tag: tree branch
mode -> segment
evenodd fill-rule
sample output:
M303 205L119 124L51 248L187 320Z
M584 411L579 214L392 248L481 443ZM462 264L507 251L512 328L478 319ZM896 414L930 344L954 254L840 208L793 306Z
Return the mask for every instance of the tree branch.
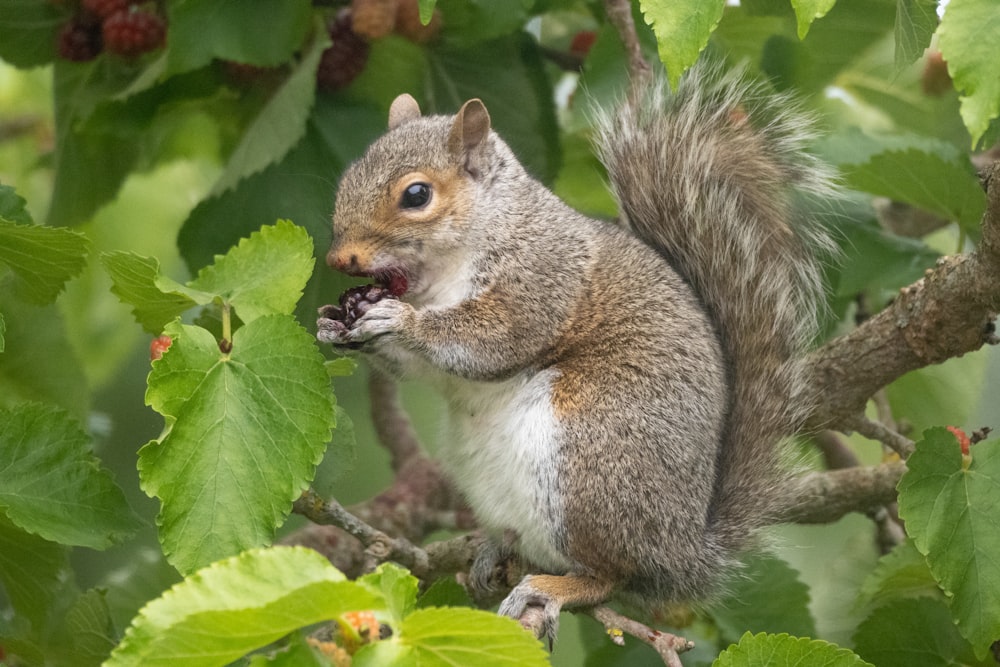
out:
M846 431L857 428L866 403L873 394L907 372L947 360L998 342L994 322L1000 306L1000 163L994 163L984 171L983 181L987 188L988 204L982 223L982 237L974 252L942 258L921 280L901 290L894 302L849 333L831 341L809 355L805 363L817 407L805 426L810 429L833 428ZM887 444L902 444L894 438L889 438Z
M832 471L808 473L791 481L782 492L779 509L773 517L773 523L793 522L806 524L831 523L852 512L868 513L895 500L896 486L906 468L904 462L892 462L870 467L855 467Z

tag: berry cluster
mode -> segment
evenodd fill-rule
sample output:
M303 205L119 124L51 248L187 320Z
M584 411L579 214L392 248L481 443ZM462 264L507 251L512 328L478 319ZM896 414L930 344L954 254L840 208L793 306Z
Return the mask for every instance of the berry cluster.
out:
M166 21L155 3L138 0L80 0L78 11L61 30L58 37L58 55L65 59L79 62L91 60L104 51L130 58L158 49L164 45L166 36Z
M397 299L389 289L378 285L364 285L348 289L340 296L338 305L331 305L323 306L319 312L321 318L333 320L342 323L345 329L350 329L359 318L364 315L371 306L386 298Z
M331 91L348 86L364 69L368 60L370 40L378 39L394 32L416 43L424 43L434 38L440 30L441 20L437 11L427 26L420 24L417 0L352 0L351 7L340 10L327 25L333 44L323 53L317 74L317 85L320 90Z
M362 343L355 342L344 344L341 338L374 304L384 299L397 299L389 289L376 285L365 285L348 289L340 296L338 305L328 305L321 307L318 311L319 317L317 321L317 336L320 341L334 343L352 349L357 349L361 347Z
M328 24L327 28L333 43L322 55L317 71L317 87L321 90L330 92L347 86L363 71L367 63L370 48L368 42L352 30L352 11L346 8L339 11Z

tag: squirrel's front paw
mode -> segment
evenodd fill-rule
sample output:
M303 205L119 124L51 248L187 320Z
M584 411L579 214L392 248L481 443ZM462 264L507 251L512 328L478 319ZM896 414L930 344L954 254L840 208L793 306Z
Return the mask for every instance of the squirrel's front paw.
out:
M348 330L347 326L334 313L324 313L324 309L320 309L320 316L316 321L317 330L316 337L320 342L329 343L335 345L346 345L350 342L346 338ZM328 306L324 308L332 308Z
M528 575L515 587L501 604L497 613L518 620L525 628L532 630L539 639L548 639L550 645L558 633L561 602L548 593L538 588L532 584L533 575Z
M320 308L317 323L317 340L337 346L358 349L366 342L382 335L397 332L409 326L415 312L411 305L394 299L385 299L374 303L368 302L359 305L348 314L343 307L331 305Z
M394 299L385 299L370 306L346 333L346 337L349 342L362 343L377 337L398 332L407 328L410 324L415 314L414 308L410 304Z

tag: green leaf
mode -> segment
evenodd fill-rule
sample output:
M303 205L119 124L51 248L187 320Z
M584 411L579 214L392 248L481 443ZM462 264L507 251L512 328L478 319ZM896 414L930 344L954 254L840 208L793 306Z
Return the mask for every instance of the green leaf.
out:
M113 197L140 155L139 128L129 128L125 131L107 132L86 131L81 123L107 95L113 92L120 81L112 72L112 63L104 58L88 63L75 63L57 59L53 67L56 137L53 164L55 172L51 204L47 216L47 224L54 226L79 224L89 219L99 207Z
M28 225L33 224L33 220L26 207L26 200L17 194L14 188L0 184L0 219L15 223Z
M423 25L428 25L433 15L433 14L437 0L419 0L419 12L420 20Z
M63 289L67 281L81 272L86 264L89 242L83 234L66 229L20 224L0 219L0 263L5 263L12 269L16 277L13 288L16 294L32 303L43 304L52 302Z
M182 664L188 667L224 665L299 628L332 618L349 611L381 609L384 605L380 597L361 584L349 581L317 552L301 547L277 547L249 551L232 558L215 563L193 574L142 609L105 665L109 667L141 666L152 667Z
M443 25L442 38L450 45L466 47L512 34L522 29L528 18L528 10L532 2L524 0L440 0L439 4L442 13L446 18ZM428 21L434 8L427 10L421 6L421 19L426 14Z
M205 299L194 299L188 290L161 275L159 263L156 259L144 257L128 252L116 251L101 253L101 260L113 283L111 290L122 302L132 306L132 313L137 322L148 332L154 335L160 334L168 323L190 308L199 303L208 303Z
M356 371L358 364L356 360L347 356L328 360L324 364L327 372L330 377L346 377L352 375Z
M230 354L221 353L215 338L204 329L174 322L165 329L175 340L163 358L152 365L145 401L166 418L165 435L142 448L138 459L143 490L163 503L158 518L161 544L171 563L184 572L273 539L274 530L289 514L292 502L306 488L323 453L334 425L332 391L313 337L286 314L253 319L234 333Z
M6 324L2 312L0 312L0 353L4 352L5 348L5 342Z
M398 624L414 610L416 602L419 581L406 570L392 563L384 563L377 568L375 572L359 577L358 582L368 587L385 598L388 610L393 621Z
M875 224L858 224L848 220L840 226L838 232L843 251L843 259L836 267L839 279L836 284L836 295L852 302L859 293L867 291L877 298L879 290L888 296L894 296L900 288L920 278L928 268L934 264L939 255L919 240L893 235Z
M418 608L439 607L449 606L454 607L473 607L474 603L465 588L456 581L454 577L449 576L439 579L432 583L418 599L416 604Z
M855 649L860 656L880 667L946 667L958 664L969 664L962 659L970 652L970 647L953 623L950 612L943 601L925 598L911 600L897 601L877 609L859 626L853 638Z
M838 102L841 118L870 128L877 127L905 136L911 132L905 145L895 147L922 147L913 137L934 138L952 145L955 154L966 152L969 137L960 115L957 94L932 95L922 94L925 68L918 65L899 68L893 63L898 54L890 55L890 51L896 48L896 40L887 40L883 40L862 50L851 62L846 64L836 74L835 85L856 101L843 106ZM839 141L846 133L842 130L833 135L834 141ZM863 159L849 157L844 161L858 163ZM829 17L813 29L818 30ZM896 13L897 28L900 16Z
M842 166L847 183L852 187L874 194L909 203L957 222L968 230L977 230L985 207L985 196L972 169L967 160L950 159L922 150L913 148L906 150L888 150L870 157L866 163Z
M796 94L818 93L831 85L841 86L845 71L850 72L851 65L884 39L887 31L892 29L896 14L896 0L839 0L823 19L810 26L808 39L799 42L795 35L773 34L765 42L762 56L761 67L780 89L796 88Z
M666 68L671 86L676 87L682 74L695 63L722 17L726 0L640 0L640 7L645 20L652 28L657 38L659 55Z
M929 569L925 559L916 548L911 540L908 539L898 545L890 552L880 558L878 564L865 580L859 592L859 604L864 605L878 606L903 597L928 596L940 596L940 590Z
M282 159L302 137L306 130L306 122L313 104L316 85L316 71L323 52L332 43L320 19L315 31L318 37L314 39L290 75L273 95L245 131L239 143L228 159L227 166L213 190L213 194L220 194L233 187L241 180ZM288 12L284 6L281 11L282 16Z
M724 640L735 641L746 632L787 633L798 636L812 636L816 634L815 624L809 609L809 588L798 578L798 572L781 559L773 556L758 555L748 561L746 570L739 573L727 588L727 597L718 605L713 605L711 613Z
M287 62L302 45L311 26L312 8L309 0L185 0L167 4L170 33L167 71L171 74L199 68L210 63L213 59L228 60L262 66L274 66Z
M1000 34L1000 17L995 0L952 0L946 9L938 31L939 45L954 83L961 94L961 114L975 146L986 131L990 121L1000 115L1000 79L996 71L996 63L1000 61L1000 42L983 36Z
M792 637L786 634L772 635L746 633L736 645L731 646L712 663L712 667L799 667L805 665L812 667L874 667L850 651L824 641Z
M404 619L397 632L390 638L364 646L354 656L353 667L453 667L457 665L475 665L479 667L548 667L549 661L541 643L528 634L515 620L479 610L463 608L429 608L416 610Z
M27 532L16 526L0 512L0 581L14 611L30 620L36 630L40 630L57 595L63 588L68 562L68 549L62 545L47 540Z
M982 442L973 447L970 461L964 460L955 437L943 428L928 429L907 462L908 470L899 483L899 510L909 533L920 552L926 557L932 573L947 595L952 597L952 611L962 633L972 644L978 658L985 657L991 643L1000 637L1000 598L993 593L1000 589L1000 561L996 557L1000 547L1000 441Z
M925 51L938 24L937 8L938 4L937 0L897 0L897 9L894 33L895 37L895 65L898 70L917 60Z
M984 388L987 371L982 354L974 353L950 360L948 364L933 365L910 372L893 382L887 389L890 402L899 415L905 417L917 432L938 424L951 422L960 424L969 419Z
M55 542L104 549L130 535L140 523L126 503L123 493L89 450L89 437L62 409L36 404L27 404L8 410L0 409L0 422L4 427L0 434L0 509L20 528Z
M106 590L91 589L78 598L66 615L66 629L71 640L74 658L82 664L96 665L101 663L110 653L117 643L117 639L106 597Z
M1 0L0 5L0 58L19 68L30 68L51 62L55 55L56 38L61 27L68 19L70 14L67 8L53 2L39 2L35 0Z
M79 419L85 418L89 407L89 394L86 377L67 337L67 330L61 313L55 304L41 307L26 304L0 289L0 312L4 313L5 330L4 334L5 350L0 356L0 404L9 406L28 401L44 402L62 406Z
M805 38L813 21L826 15L832 8L836 4L836 0L792 0L792 5L795 11L797 22L797 32L800 40Z
M205 305L218 298L232 304L238 311L242 321L268 314L286 314L292 312L311 273L314 261L312 241L305 230L287 221L279 221L276 225L263 227L204 269L187 287L161 274L157 260L123 252L103 253L101 259L113 281L112 291L124 302L133 306L133 316L149 333L160 334L166 324L194 305Z
M245 324L265 315L292 313L312 272L314 262L312 241L307 231L286 220L279 220L277 224L263 227L241 241L224 256L216 259L214 264L203 269L189 285L194 289L219 296L234 307Z

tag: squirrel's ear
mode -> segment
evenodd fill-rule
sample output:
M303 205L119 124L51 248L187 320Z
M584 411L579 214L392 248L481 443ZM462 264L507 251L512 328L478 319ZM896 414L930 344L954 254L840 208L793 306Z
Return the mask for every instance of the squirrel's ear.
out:
M388 124L388 128L392 130L404 123L420 117L421 113L418 105L415 99L410 95L405 93L396 97L390 106Z
M483 144L490 130L490 117L482 101L478 99L473 99L466 102L456 115L449 137L448 149L454 157L464 158L467 170L477 175L480 171L476 163L480 148Z

